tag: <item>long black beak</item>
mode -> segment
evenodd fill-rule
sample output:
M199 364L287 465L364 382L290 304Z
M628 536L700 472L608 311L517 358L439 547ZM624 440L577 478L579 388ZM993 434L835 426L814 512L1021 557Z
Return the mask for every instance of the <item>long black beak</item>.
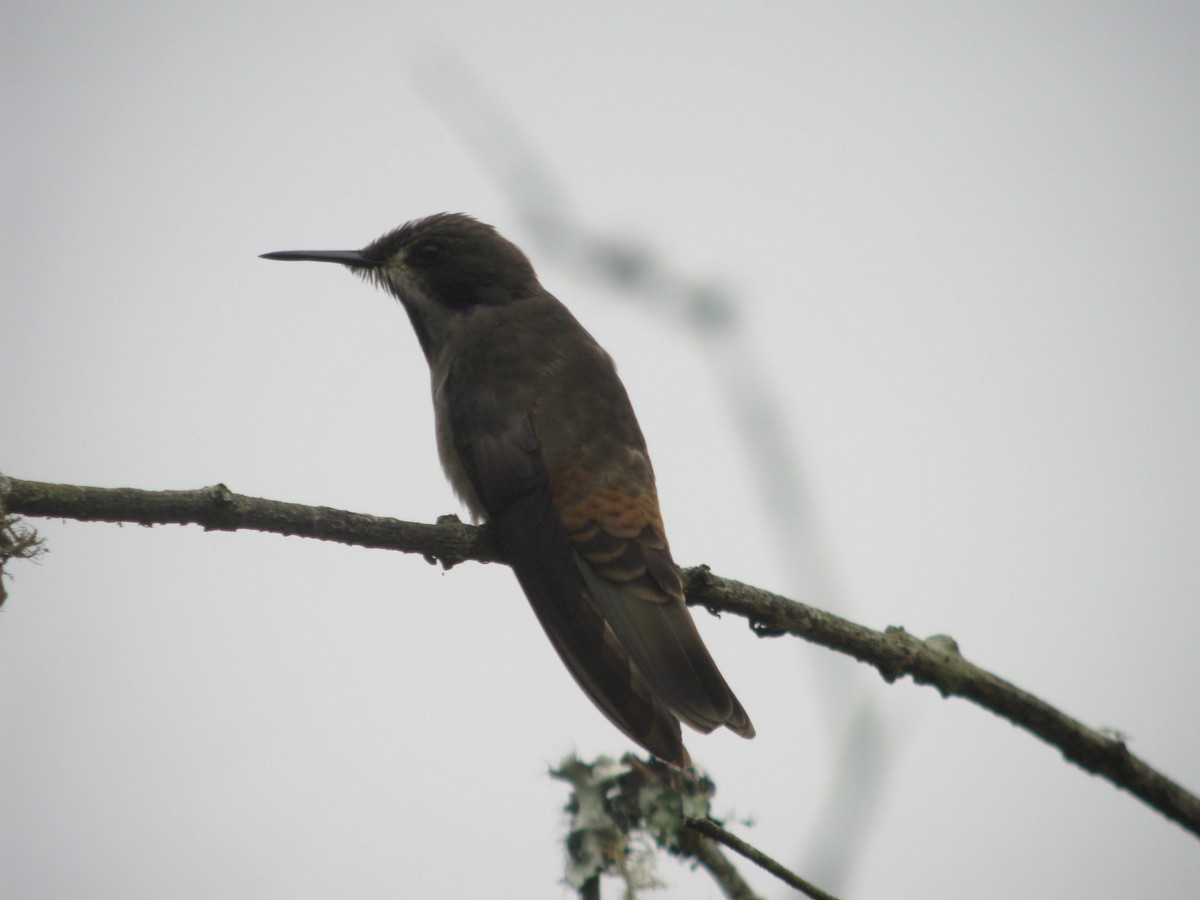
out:
M384 261L364 256L361 251L279 251L261 254L260 258L274 260L297 261L313 261L337 263L358 268L377 268L384 265Z

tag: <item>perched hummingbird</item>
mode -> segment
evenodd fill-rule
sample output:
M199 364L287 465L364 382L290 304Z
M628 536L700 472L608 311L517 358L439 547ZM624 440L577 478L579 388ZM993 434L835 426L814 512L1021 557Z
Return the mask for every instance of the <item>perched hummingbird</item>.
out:
M335 262L392 293L405 308L430 368L439 455L451 485L476 518L488 522L554 648L587 695L624 734L658 757L679 767L691 764L680 735L679 720L706 734L723 725L745 738L754 737L754 727L705 648L685 605L682 585L664 533L652 467L638 422L610 357L556 298L542 287L526 254L487 225L462 214L439 214L405 224L358 251L288 251L263 254L266 259Z

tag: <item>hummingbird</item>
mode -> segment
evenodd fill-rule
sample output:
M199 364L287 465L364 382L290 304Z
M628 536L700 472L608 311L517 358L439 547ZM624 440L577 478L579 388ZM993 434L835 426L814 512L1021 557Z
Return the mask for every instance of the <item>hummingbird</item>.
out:
M680 768L691 764L681 738L680 721L705 734L723 725L746 739L755 736L753 725L708 652L685 604L683 586L665 535L653 470L638 420L611 358L559 300L541 285L527 256L490 226L464 214L441 213L406 223L357 251L273 251L262 258L338 263L393 295L405 309L430 369L439 457L452 488L472 514L493 532L550 642L583 691L620 732L657 757Z

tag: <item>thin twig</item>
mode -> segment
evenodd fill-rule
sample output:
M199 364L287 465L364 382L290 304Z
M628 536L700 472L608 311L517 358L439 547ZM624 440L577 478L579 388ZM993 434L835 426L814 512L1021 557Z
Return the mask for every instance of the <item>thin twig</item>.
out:
M729 860L711 840L699 835L688 849L689 855L712 876L722 891L729 900L761 900L760 895L756 894Z
M838 900L835 896L824 891L792 872L769 856L751 845L743 841L710 819L689 818L684 821L684 825L702 834L706 837L719 842L765 870L787 884L815 900Z
M717 612L732 612L749 619L751 627L762 636L790 634L853 657L876 668L889 683L905 676L936 688L944 696L958 696L980 705L1058 748L1068 760L1126 790L1200 838L1200 799L1131 753L1123 740L1095 731L1034 696L964 659L951 639L941 635L923 641L894 626L882 633L755 587L718 577L704 566L682 570L689 603ZM502 556L486 529L466 525L451 517L431 526L337 510L244 497L221 485L197 490L154 492L126 488L112 489L53 484L0 477L0 511L31 516L114 522L198 524L216 530L249 529L415 553L448 566L467 560L502 562Z

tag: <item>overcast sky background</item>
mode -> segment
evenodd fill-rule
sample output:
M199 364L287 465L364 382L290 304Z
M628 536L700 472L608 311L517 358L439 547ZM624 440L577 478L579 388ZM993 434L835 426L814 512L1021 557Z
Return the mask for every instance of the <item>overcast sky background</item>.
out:
M35 480L167 490L224 482L240 493L422 521L459 509L436 464L425 364L399 305L336 268L261 262L268 249L359 247L405 220L444 210L474 213L529 250L541 277L614 355L650 442L675 558L768 588L789 590L739 436L699 345L674 321L592 281L539 246L439 92L461 60L536 148L577 219L599 233L644 240L674 271L732 289L814 501L827 562L852 620L956 637L966 656L1094 726L1121 730L1135 752L1195 792L1200 783L1200 5L1144 3L964 4L461 3L6 3L0 16L3 140L0 471ZM568 752L617 755L629 748L562 670L507 569L467 564L445 574L416 557L262 534L35 521L52 550L41 565L14 565L0 632L0 897L560 897L563 786L545 775ZM1200 844L1177 826L988 712L905 682L889 686L862 666L793 640L757 640L740 619L700 616L706 639L759 729L756 741L692 735L690 749L719 785L715 811L754 822L746 838L792 865L808 866L839 749L813 681L834 669L876 702L886 725L887 782L843 893L849 898L1196 897ZM662 859L663 898L718 896L710 880ZM747 877L770 898L789 893L745 865Z

